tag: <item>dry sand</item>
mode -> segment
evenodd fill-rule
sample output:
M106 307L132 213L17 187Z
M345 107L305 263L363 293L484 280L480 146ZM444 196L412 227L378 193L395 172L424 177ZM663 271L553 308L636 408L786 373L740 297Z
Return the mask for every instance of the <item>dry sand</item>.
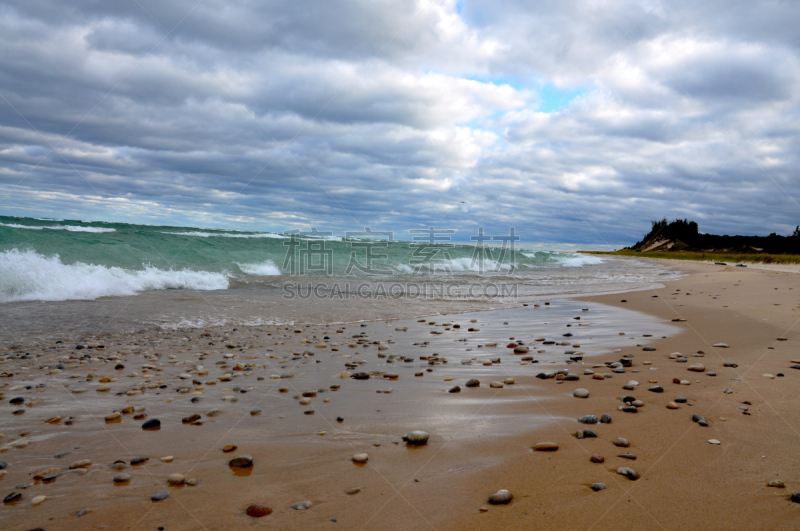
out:
M213 331L96 339L108 346L90 353L101 362L65 362L63 371L53 374L35 361L87 353L71 344L26 346L6 351L0 372L16 372L3 382L0 459L9 463L0 486L24 496L0 511L2 529L244 529L264 526L282 529L562 529L795 529L800 521L800 506L787 498L800 487L796 450L800 420L799 371L789 367L800 356L796 327L800 314L800 276L789 273L688 262L671 264L689 273L664 288L525 308L531 323L509 321L507 334L502 323L450 315L433 325L411 322L370 323L368 327L305 327L300 334L277 327ZM504 347L509 337L537 334L560 340L567 324L590 323L594 328L573 328L586 354L582 365L548 364L554 357L563 360L564 345L540 354L541 343L526 342L540 363L524 365ZM583 375L583 369L633 353L633 368L602 381ZM143 431L132 413L108 424L102 417L129 404L163 424L158 432ZM345 363L362 358L370 363L350 370L398 372L399 380L384 379L380 373L365 381L337 378ZM47 482L33 479L34 473L53 467L62 473L80 459L90 459L86 474L65 473ZM405 447L399 436L413 429L423 429L432 435L426 447ZM536 373L562 367L581 375L579 381L540 380ZM646 403L636 414L619 411L621 395L632 395ZM228 469L227 460L242 453L254 456L254 467L244 470ZM244 515L249 503L266 503L274 512L260 519ZM198 480L197 486L167 486L167 476L176 472ZM326 389L303 407L292 397L312 386ZM489 505L487 498L501 488L515 495L509 505ZM502 364L463 366L455 360L473 355L481 361L503 356ZM613 423L582 426L575 418L607 413ZM388 363L377 355L396 352L417 357L414 363ZM558 452L531 452L531 445L545 441L558 442ZM636 469L641 478L634 482L615 473L622 465ZM656 319L639 320L640 313L607 313L608 305L649 314ZM369 463L358 467L348 458L359 451L369 453ZM574 432L587 427L596 431L598 438L575 439ZM180 419L196 411L204 425L183 425ZM369 336L369 346L348 347L362 330ZM452 363L432 365L420 359L437 353ZM689 400L678 409L666 409L666 403L681 395ZM130 483L115 485L111 479L119 472L132 474ZM493 390L485 384L512 376L515 382ZM171 493L168 499L154 503L148 498L161 489ZM588 399L572 398L571 391L580 387L591 391ZM468 377L480 378L481 388L463 388ZM673 351L690 357L687 364L668 359ZM687 365L703 362L706 373L688 372ZM711 424L703 428L690 419L697 412ZM309 500L313 507L296 511L289 504ZM765 486L773 478L786 482L785 490ZM623 450L611 444L619 436L632 444ZM632 392L621 389L632 378L641 384ZM150 457L143 465L129 466L135 456ZM108 467L117 459L127 462L123 471ZM224 381L225 372L253 374ZM588 485L605 482L607 489L594 493ZM603 454L605 463L590 463L590 455ZM26 398L25 405L8 404L16 395ZM61 423L45 424L44 419L61 414ZM29 502L41 494L48 499L35 507ZM225 443L239 446L233 453L221 452ZM636 455L634 462L617 456L625 451ZM29 444L17 449L13 443L22 436ZM664 393L647 392L651 385L662 385ZM273 380L269 376L291 373L296 377ZM690 385L673 384L673 378L689 380ZM16 358L28 350L35 360ZM290 356L305 349L315 356ZM447 323L460 323L463 328L441 327ZM458 383L461 393L445 392ZM648 353L635 344L657 348ZM747 416L739 407L749 400ZM102 376L118 380L102 384ZM427 347L410 343L431 341Z

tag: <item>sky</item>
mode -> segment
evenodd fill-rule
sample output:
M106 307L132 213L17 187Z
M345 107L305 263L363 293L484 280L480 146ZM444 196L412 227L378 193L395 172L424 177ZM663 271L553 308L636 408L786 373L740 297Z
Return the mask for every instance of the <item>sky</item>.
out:
M703 232L737 234L789 234L800 221L800 31L800 3L788 1L422 0L418 1L144 0L2 0L0 7L0 214L267 231L316 228L341 233L368 227L402 233L431 226L456 230L466 238L482 225L490 235L514 229L526 241L543 245L605 248L634 244L660 217L695 219Z

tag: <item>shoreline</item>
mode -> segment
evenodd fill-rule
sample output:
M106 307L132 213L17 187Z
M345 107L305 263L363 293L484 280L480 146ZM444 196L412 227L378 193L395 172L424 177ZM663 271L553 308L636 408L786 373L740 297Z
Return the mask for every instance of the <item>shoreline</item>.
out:
M579 381L540 380L534 375L548 367L507 366L516 382L497 391L485 384L502 373L469 372L481 379L482 387L444 395L447 386L465 383L457 365L433 366L436 393L404 394L405 381L417 369L396 363L400 381L377 379L358 384L325 376L343 389L324 395L341 411L351 408L343 425L331 421L335 411L319 398L312 399L316 415L302 415L290 397L304 388L303 380L278 379L260 399L276 401L257 417L260 428L249 428L246 413L239 422L224 415L206 419L222 443L233 442L257 458L250 484L220 468L218 449L196 452L184 438L206 449L205 427L183 426L179 439L162 430L155 448L153 436L132 426L124 431L126 450L111 453L150 456L146 471L129 466L135 490L113 489L127 529L167 524L167 529L188 529L186 507L209 530L267 523L293 529L311 526L337 528L331 518L359 527L389 529L409 526L444 529L511 527L561 528L572 524L593 528L691 528L699 525L722 530L733 517L750 527L790 528L799 508L785 499L800 486L800 478L793 471L793 426L800 425L799 400L786 395L800 372L788 369L797 335L790 327L798 312L794 276L784 273L694 264L686 265L687 275L661 288L556 301L552 306L513 311L551 312L593 303L644 313L684 332L644 339L639 329L618 339L619 354L609 346L591 348L582 365L566 366L581 376ZM26 529L36 522L48 528L71 529L106 522L105 504L90 498L86 505L96 511L76 519L69 513L79 510L58 496L34 510L19 505L13 514L33 516L59 507L55 521L27 520L17 528ZM80 443L98 454L86 477L63 477L55 481L72 489L104 490L112 474L106 467L114 458L90 439ZM171 489L177 504L138 502L160 488L168 472L190 473L200 478L200 486ZM142 404L172 427L187 409L175 394L175 406L157 406L150 391L126 399L127 403ZM633 353L633 368L608 380L594 380L582 371L627 353ZM367 330L371 338L398 336L398 319L345 326L347 334ZM34 434L30 447L41 466L28 465L28 474L44 466L59 449ZM415 427L431 432L430 444L418 449L404 449L398 436ZM266 499L276 510L269 518L253 521L239 513L246 504ZM646 402L637 414L618 412L620 395L630 394ZM160 350L158 338L125 355L126 377L137 356ZM18 448L1 454L15 474L1 481L10 491L18 477ZM502 487L516 496L509 506L489 506L487 497ZM376 455L363 470L341 459L357 450ZM610 414L613 423L584 426L574 420L582 415ZM671 411L663 406L679 393L695 405ZM221 383L189 394L205 401L230 383ZM642 477L635 483L614 473L618 466L633 467ZM534 442L557 441L557 452L530 452ZM719 376L688 372L685 366L700 361ZM284 507L303 498L315 503L309 511L293 511ZM597 431L597 439L575 439L573 432L586 427ZM379 407L381 414L355 414L365 400ZM472 350L481 359L507 353L498 348ZM324 349L301 361L312 374ZM299 336L322 335L325 325L307 325ZM690 421L695 411L705 415L711 425L704 429ZM690 356L686 365L665 359L674 350ZM461 322L466 329L465 313L428 317ZM241 365L255 361L245 350L234 349ZM630 439L631 448L617 448L610 443L618 436ZM578 386L591 391L584 401L569 395ZM651 378L664 387L664 394L647 393ZM766 488L767 479L785 480L787 489ZM117 403L109 397L96 410L110 412ZM157 461L165 453L176 454L175 466ZM621 389L630 378L641 382L633 392ZM358 495L342 494L342 484L362 489ZM21 504L48 487L37 483ZM591 453L603 453L605 464L589 463ZM587 488L598 480L609 487L598 493ZM2 445L12 441L13 431L4 428ZM637 456L635 462L617 457L625 450ZM751 402L748 417L738 408L744 400ZM721 340L731 345L725 350L707 346ZM657 351L643 352L634 344L654 345ZM760 374L784 372L786 377L767 379ZM671 384L674 377L690 380L689 386ZM722 360L738 362L739 368L722 368ZM277 394L276 387L289 386L289 394ZM695 350L705 350L705 357L691 357ZM522 320L515 330L532 328ZM165 339L182 332L163 331ZM176 359L188 356L175 348ZM234 499L222 493L240 491ZM215 338L217 350L226 343ZM723 444L708 444L712 436ZM11 398L6 384L3 399ZM212 369L214 356L204 363ZM112 424L102 430L123 429Z

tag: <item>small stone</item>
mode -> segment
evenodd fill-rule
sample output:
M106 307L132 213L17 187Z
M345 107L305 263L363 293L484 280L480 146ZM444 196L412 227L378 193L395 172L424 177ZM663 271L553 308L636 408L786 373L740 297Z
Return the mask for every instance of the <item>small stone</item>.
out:
M165 490L161 490L163 491L159 491L152 495L150 499L153 501L161 501L169 497L170 493Z
M256 416L260 414L262 410L257 408L252 410L251 409L250 414L252 416Z
M76 517L81 517L92 512L91 508L85 508L77 512L72 516Z
M623 453L618 455L618 457L631 460L636 460L636 456L634 454L630 453Z
M225 445L222 450L224 452L230 452L235 451L238 447L235 445Z
M12 503L18 501L22 498L22 493L18 492L12 492L12 493L6 496L3 501L6 504Z
M490 388L502 388L504 387L502 382L496 381L494 381L489 383Z
M600 418L600 423L604 424L608 424L612 422L612 421L611 417L607 414L603 414Z
M663 387L659 386L653 386L648 389L648 391L656 393L663 393L664 390Z
M720 445L721 443L719 440L715 439L710 439L707 441L711 444L716 445Z
M253 504L248 506L246 510L247 515L255 518L259 518L268 515L272 513L272 509L266 505L260 504Z
M466 387L478 387L480 384L479 380L475 379L469 379L465 384Z
M193 414L182 419L182 423L186 424L190 424L195 422L201 419L201 415L197 414Z
M30 503L33 507L39 505L44 502L47 498L47 497L43 495L39 495L31 499Z
M594 454L590 457L590 461L593 463L603 463L604 461L604 457L598 454Z
M640 478L639 474L635 472L632 468L626 467L622 467L617 469L617 473L631 480L636 480Z
M429 437L428 433L420 430L416 430L408 433L402 438L408 445L418 446L427 444Z
M593 491L597 492L603 490L607 488L605 484L603 483L593 483L590 487Z
M790 500L795 503L800 503L800 492L796 492L791 494Z
M597 438L597 433L590 429L584 429L582 433L582 438Z
M170 485L178 486L179 485L183 485L185 482L185 478L182 474L174 473L168 476L167 480Z
M361 493L361 488L355 487L357 488L352 488L345 491L345 494L348 495L354 495L359 493L360 491Z
M541 442L533 445L532 449L535 451L555 451L559 449L559 444L552 442Z
M249 455L244 455L233 458L229 462L229 467L242 468L247 468L253 466L253 457Z
M508 504L513 499L513 495L509 490L501 489L495 493L490 496L488 500L490 504L498 505L501 504Z
M671 401L667 403L666 406L669 409L678 409L681 407L675 402Z
M105 417L105 421L110 422L112 422L120 419L122 415L120 412L113 412Z
M580 423L587 424L595 424L599 421L596 415L586 415L578 419L579 424Z
M357 453L359 454L354 454L351 459L354 463L363 464L367 462L369 458L368 454L364 453Z
M174 459L174 457L172 456L165 456L160 458L160 461L166 463L171 463Z
M717 343L713 345L713 347L720 348L729 348L729 345L725 343Z
M624 438L620 437L614 441L614 445L618 447L629 447L630 445L628 440Z
M702 426L707 427L708 423L706 419L702 416L698 414L695 414L692 416L692 420Z
M300 501L290 505L290 508L296 510L300 511L301 510L306 510L312 507L313 505L311 501Z
M457 386L454 386L448 390L448 393L460 393L461 391L461 390L460 386L456 385Z
M121 473L116 475L113 479L114 483L125 483L131 481L132 477L130 474L125 473Z
M687 367L687 370L697 372L704 372L705 368L703 364L699 363L695 363L690 365Z
M579 398L588 398L590 394L588 390L582 388L578 388L573 391L573 396Z
M161 424L160 420L158 419L152 419L148 420L142 424L142 429L146 430L151 429L159 428Z
M92 461L88 459L84 459L84 460L77 461L71 464L69 467L70 470L81 468L87 468L92 465Z
M779 480L770 480L767 485L768 487L781 488L785 488L785 485L783 481Z

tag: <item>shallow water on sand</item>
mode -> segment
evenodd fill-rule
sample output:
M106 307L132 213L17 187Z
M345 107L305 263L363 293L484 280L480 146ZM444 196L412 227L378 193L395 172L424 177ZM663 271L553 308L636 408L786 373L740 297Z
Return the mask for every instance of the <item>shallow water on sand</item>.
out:
M473 470L502 463L502 455L485 449L504 437L532 430L549 419L531 404L579 387L531 378L540 371L566 367L579 374L594 363L617 359L629 349L613 354L613 346L647 344L647 335L659 337L676 333L676 328L647 315L593 303L555 301L550 304L435 317L420 323L417 319L344 325L272 326L209 329L209 337L198 331L158 331L101 338L105 348L75 350L75 344L47 344L8 351L1 371L16 373L5 386L24 386L4 393L8 397L19 395L34 403L17 416L6 399L0 408L7 442L27 432L28 446L7 451L2 458L10 463L6 485L30 484L23 501L8 507L0 514L0 526L67 528L76 523L71 514L89 506L93 512L81 517L80 525L126 528L166 525L167 529L227 529L254 524L243 512L249 502L267 503L276 509L268 524L286 528L331 526L332 519L345 526L361 526L400 484L420 477L429 482L417 493L406 494L418 504L441 495L442 482L465 481ZM29 480L33 472L52 466L63 467L82 458L95 462L84 476L66 474L47 484ZM104 415L128 405L145 408L148 417L162 420L160 431L145 431L127 414L117 423L103 423ZM147 455L149 462L124 470L135 477L128 485L114 487L111 462ZM428 447L407 449L399 437L415 428L432 433ZM240 473L225 466L230 457L244 453L255 456L253 469ZM197 487L166 487L166 475L175 472L199 479ZM513 338L529 346L536 363L521 364L521 357L505 346ZM83 365L76 360L62 362L63 372L48 374L57 357L89 355ZM173 499L153 505L148 496L161 489L170 490ZM309 498L316 506L301 513L288 509L288 504ZM348 457L363 450L371 455L366 467L355 466ZM45 418L75 416L73 426L44 424ZM343 370L369 372L368 381L339 377ZM97 392L101 376L117 377L108 393ZM181 424L181 419L193 413L202 415L203 426ZM298 404L301 392L314 389L318 393L307 406ZM34 509L26 501L42 493L51 499ZM514 378L516 383L490 390L487 383ZM365 490L355 498L342 493L353 486ZM225 443L239 446L232 455L220 452ZM469 377L481 380L479 388L463 387ZM583 362L567 363L578 351L584 353ZM175 455L173 463L160 463L159 456ZM148 388L141 383L158 381L165 387ZM217 381L225 373L238 374L230 381ZM357 360L367 362L353 369L344 366ZM72 454L58 460L52 455L67 450ZM447 393L452 385L461 385L461 393ZM235 370L236 365L254 364L250 370ZM431 365L427 359L436 355L442 363ZM385 373L397 373L397 380L384 378ZM499 358L500 362L485 366L482 362ZM614 375L625 382L633 375ZM219 407L217 417L205 414ZM556 342L546 346L540 337Z

